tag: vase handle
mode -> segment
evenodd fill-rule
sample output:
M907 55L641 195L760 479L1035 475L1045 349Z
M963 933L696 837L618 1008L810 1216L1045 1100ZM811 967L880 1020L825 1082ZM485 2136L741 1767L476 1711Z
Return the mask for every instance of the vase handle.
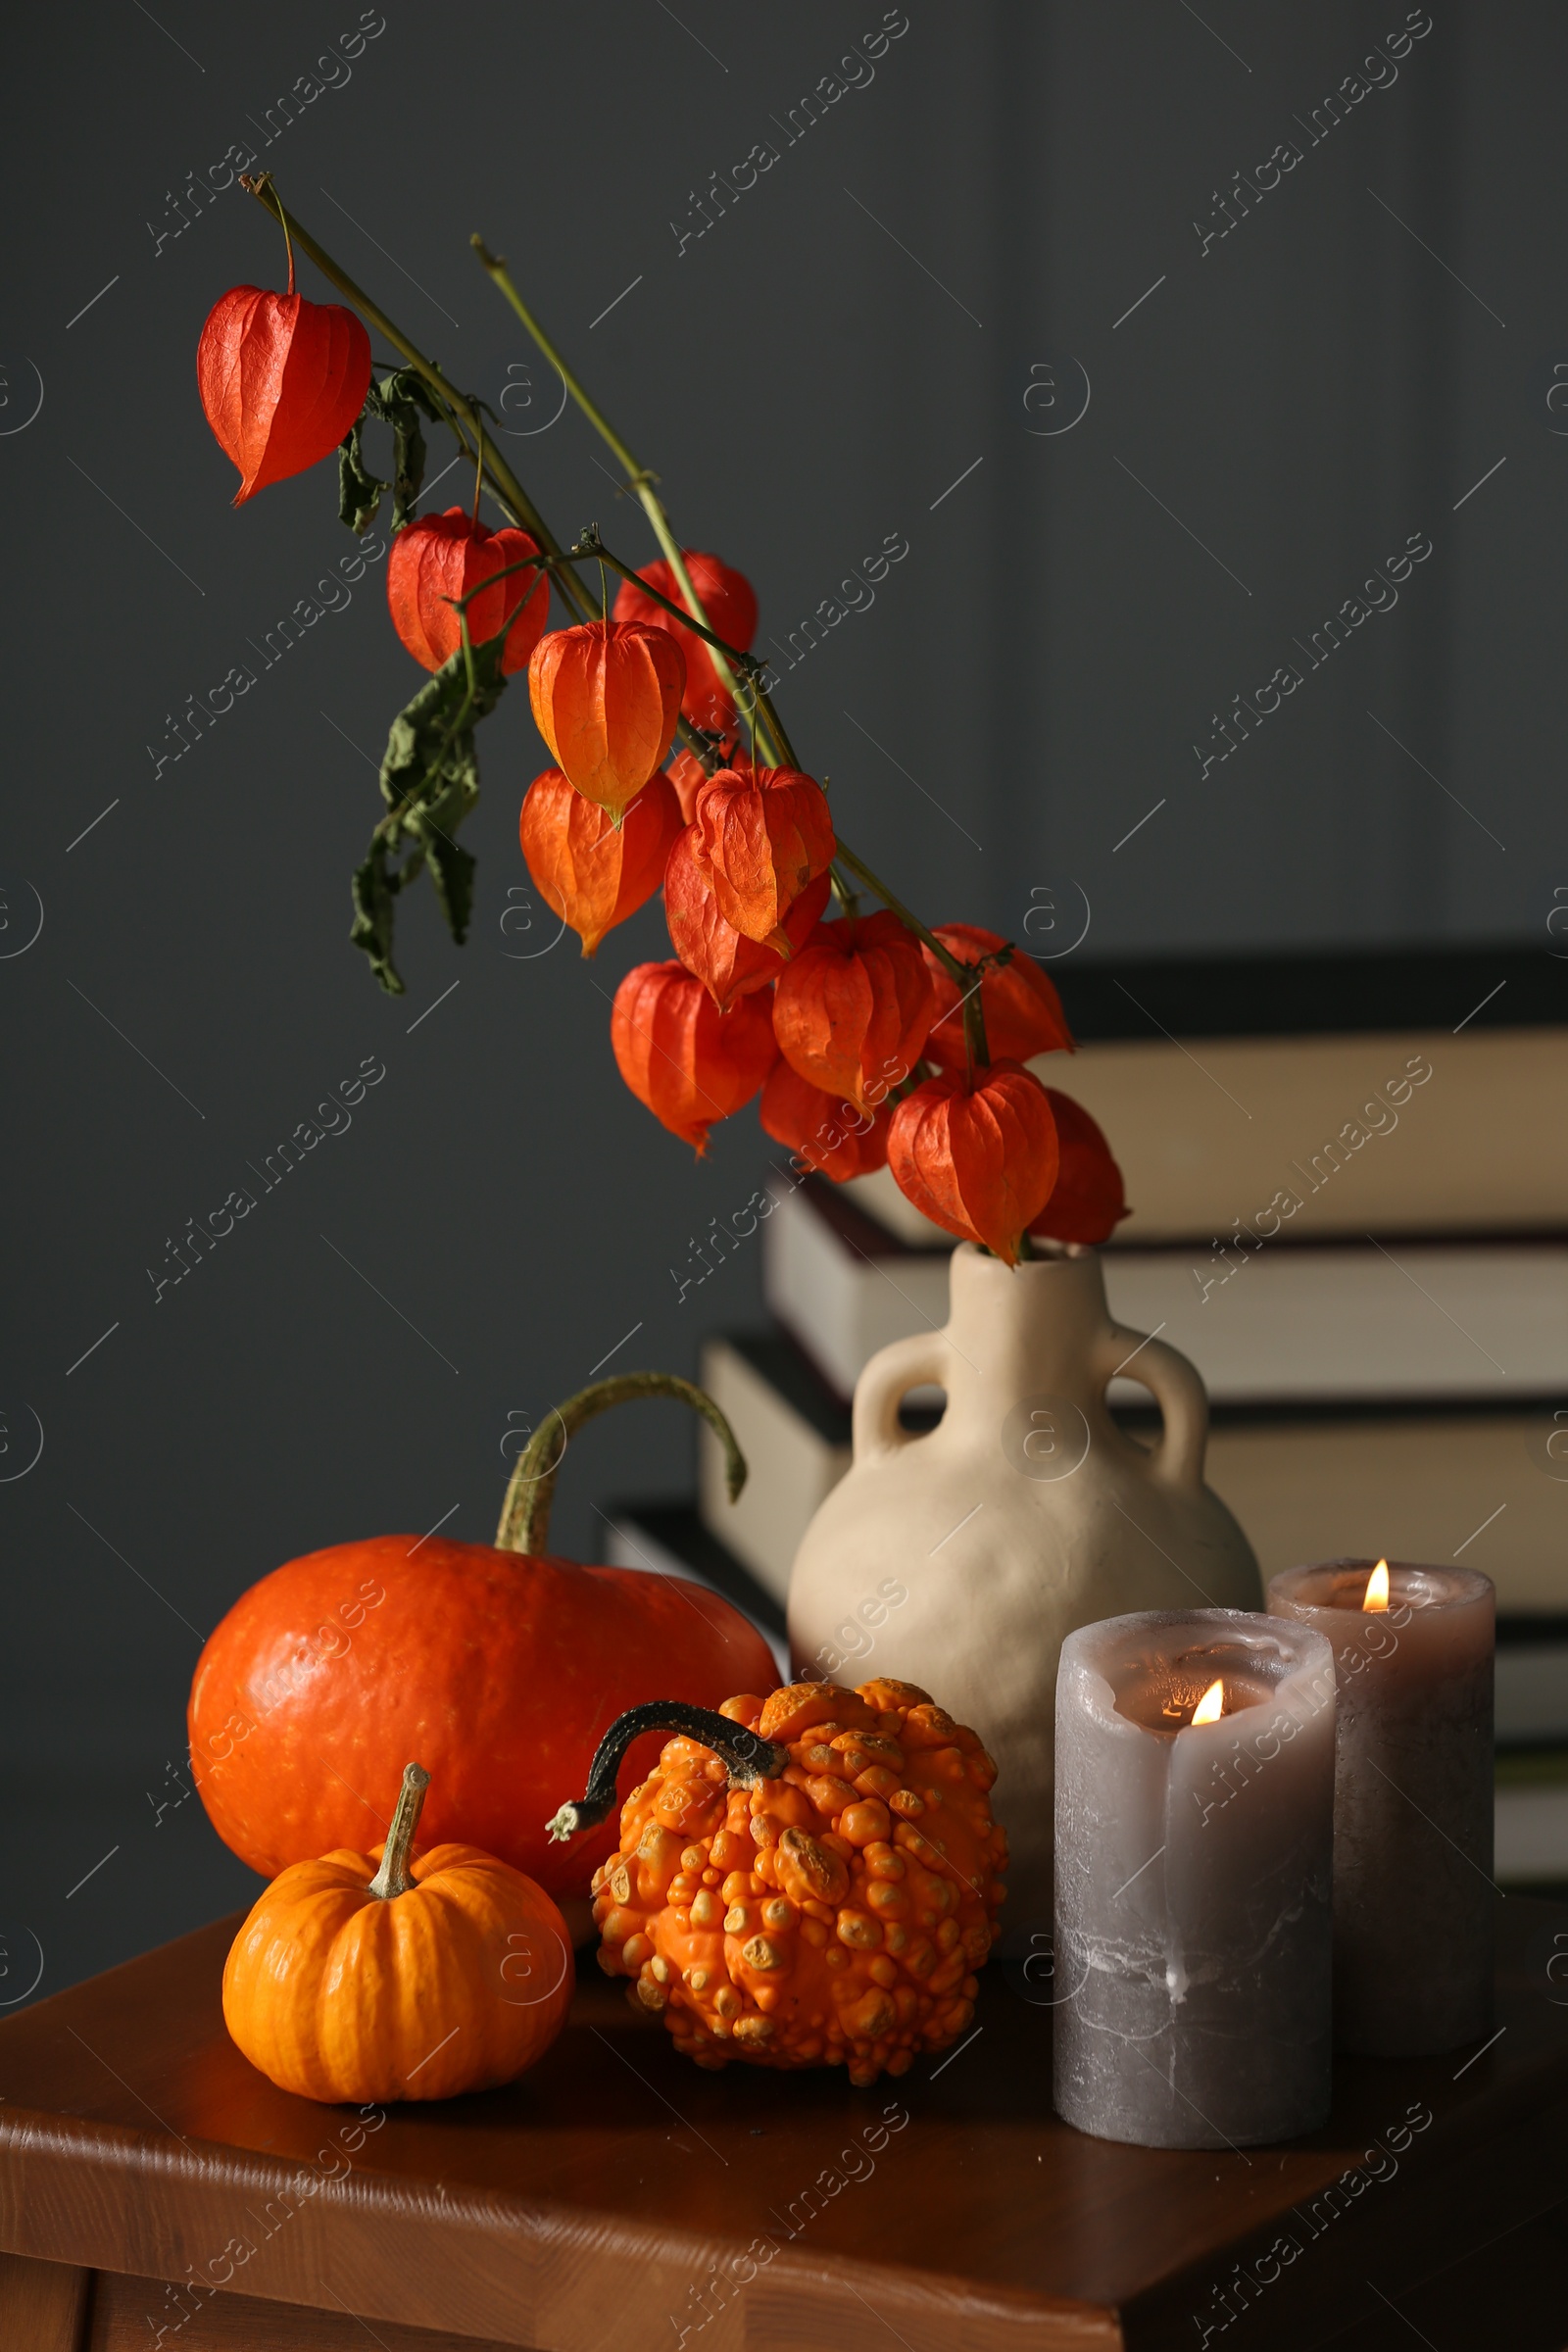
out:
M856 1464L892 1454L917 1440L918 1433L904 1430L899 1419L899 1407L905 1396L915 1387L928 1383L947 1388L948 1356L945 1331L936 1330L891 1343L871 1357L857 1382L853 1410L853 1447Z
M1201 1377L1186 1355L1156 1338L1139 1339L1139 1335L1117 1328L1107 1335L1107 1356L1114 1349L1111 1367L1150 1390L1159 1406L1164 1424L1160 1440L1151 1452L1152 1473L1168 1484L1192 1491L1201 1490L1208 1427L1208 1398ZM1137 1348L1131 1361L1127 1360L1129 1341Z

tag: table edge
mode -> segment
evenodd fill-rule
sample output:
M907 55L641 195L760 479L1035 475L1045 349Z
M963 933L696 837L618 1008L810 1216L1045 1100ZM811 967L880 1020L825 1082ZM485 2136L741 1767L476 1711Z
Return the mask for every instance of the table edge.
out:
M329 2235L328 2214L358 2217L364 2236L394 2232L406 2287L414 2236L465 2229L513 2249L517 2305L500 2316L503 2325L537 2327L545 2276L559 2259L576 2271L586 2250L620 2260L630 2276L673 2269L681 2286L742 2257L750 2240L635 2223L589 2209L464 2189L453 2195L421 2182L416 2193L371 2173L322 2182L307 2166L197 2139L179 2143L125 2126L13 2107L0 2114L0 2251L133 2276L165 2275L126 2247L127 2235L157 2220L150 2184L177 2186L192 2202L184 2215L168 2217L181 2256L200 2252L233 2222L232 2200L285 2198L309 2180L320 2237ZM1123 2343L1120 2310L1109 2303L996 2288L955 2274L782 2247L755 2276L815 2313L865 2312L869 2298L934 2327L933 2344L959 2326L972 2352L1015 2352L1020 2343L1061 2345L1115 2352ZM90 2168L97 2188L96 2232L51 2227L43 2182L24 2177L67 2169L76 2178ZM334 2310L331 2286L320 2300L292 2278L268 2284L266 2269L235 2281L236 2291ZM439 2328L452 2322L437 2311L416 2317L405 2298L383 2312L366 2302L365 2315Z

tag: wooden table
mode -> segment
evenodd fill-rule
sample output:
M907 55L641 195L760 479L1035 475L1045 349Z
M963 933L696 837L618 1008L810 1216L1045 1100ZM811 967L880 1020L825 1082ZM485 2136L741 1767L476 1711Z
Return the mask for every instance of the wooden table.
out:
M482 2352L487 2345L567 2352L1085 2352L1117 2346L1283 2352L1332 2341L1347 2351L1559 2352L1568 2344L1568 2007L1553 2004L1545 1960L1566 1913L1514 1896L1499 1902L1498 2039L1481 2055L1342 2064L1332 2126L1307 2142L1222 2156L1134 2150L1075 2134L1050 2110L1050 2018L988 1968L971 2038L897 2082L857 2092L837 2070L783 2077L738 2067L713 2077L690 2067L589 1964L566 2034L518 2086L439 2106L359 2111L317 2106L277 2091L237 2054L220 2022L220 1969L238 1920L222 1921L0 2024L0 2338L5 2352L282 2351Z

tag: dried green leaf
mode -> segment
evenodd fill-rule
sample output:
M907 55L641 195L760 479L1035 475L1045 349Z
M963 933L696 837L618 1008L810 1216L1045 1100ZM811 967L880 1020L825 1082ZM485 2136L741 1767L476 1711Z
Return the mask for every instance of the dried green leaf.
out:
M339 519L361 537L374 520L382 495L392 485L371 473L365 464L363 452L363 429L366 416L363 412L339 447Z
M354 875L352 943L368 955L378 982L389 993L403 993L393 961L393 900L427 865L444 917L457 945L464 942L471 913L475 860L454 838L457 828L478 800L480 782L474 729L496 707L507 683L500 668L504 632L471 651L472 671L462 648L421 688L392 722L379 780L388 812L376 828L368 857ZM402 842L411 849L401 868L390 859Z
M462 647L422 686L392 723L380 771L381 789L389 810L405 819L420 803L433 804L450 790L468 788L476 799L479 775L473 742L473 727L494 709L507 683L501 671L503 641L501 635L472 649L472 683Z
M369 854L353 875L352 893L355 915L350 942L369 956L376 979L386 994L405 994L404 984L391 960L393 940L393 901L405 877L387 866L387 845L378 835L372 842Z
M371 390L370 400L377 405L380 416L392 426L394 445L394 505L392 528L394 534L412 520L424 474L426 452L420 418L441 421L441 412L422 378L412 368L393 372Z
M440 422L443 414L422 378L412 368L396 369L368 388L363 412L339 448L340 519L361 536L375 518L383 493L393 492L392 532L397 533L413 518L427 460L421 418ZM390 425L393 438L393 477L389 482L369 471L363 455L363 429L369 418Z
M473 879L477 861L467 850L441 831L434 831L426 846L426 860L437 898L455 944L464 945L473 904Z

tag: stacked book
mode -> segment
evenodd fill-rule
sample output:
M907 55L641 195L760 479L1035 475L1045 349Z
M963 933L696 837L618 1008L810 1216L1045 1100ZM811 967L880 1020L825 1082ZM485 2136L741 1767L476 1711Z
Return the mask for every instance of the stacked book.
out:
M1384 1556L1481 1567L1498 1586L1499 1875L1514 1883L1568 1879L1568 964L1545 954L1468 952L1394 957L1308 957L1057 970L1080 1052L1035 1065L1091 1110L1113 1144L1135 1211L1103 1252L1109 1301L1117 1322L1174 1344L1202 1372L1213 1405L1207 1478L1250 1535L1264 1574L1309 1558ZM763 1285L773 1328L711 1337L699 1375L731 1419L752 1472L739 1505L727 1504L717 1445L701 1437L697 1512L621 1513L621 1540L726 1586L778 1640L792 1558L808 1521L850 1462L850 1400L859 1370L880 1346L946 1321L949 1238L928 1224L883 1173L844 1188L782 1172L764 1227ZM1135 1430L1154 1417L1132 1363L1110 1391L1111 1407ZM915 1393L906 1417L936 1419L942 1398Z

